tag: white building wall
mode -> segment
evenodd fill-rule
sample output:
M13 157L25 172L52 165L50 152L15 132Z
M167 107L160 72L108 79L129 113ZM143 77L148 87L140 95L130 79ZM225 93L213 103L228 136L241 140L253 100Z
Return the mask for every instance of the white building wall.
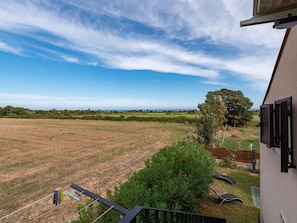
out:
M274 148L267 148L265 144L260 144L261 163L260 166L260 181L261 203L261 216L264 223L281 223L281 213L282 213L287 223L297 223L297 169L289 169L288 173L281 173L280 161L281 162L279 151ZM297 25L290 30L290 31L286 40L279 60L274 72L270 87L267 92L264 104L274 103L275 100L281 99L287 97L292 96L293 122L293 145L295 165L297 162Z

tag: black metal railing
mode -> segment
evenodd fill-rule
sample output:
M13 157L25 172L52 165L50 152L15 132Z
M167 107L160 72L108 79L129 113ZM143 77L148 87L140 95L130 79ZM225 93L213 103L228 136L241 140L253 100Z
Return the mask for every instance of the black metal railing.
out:
M139 222L148 223L226 223L226 219L205 216L193 213L184 212L168 210L164 209L153 208L149 207L137 206L130 210L124 208L89 191L75 184L71 184L72 188L90 197L95 200L97 200L105 205L109 207L113 207L113 209L121 213L124 217L117 223L135 223Z
M217 218L213 217L205 216L193 213L173 211L169 210L154 208L138 206L135 206L125 217L121 219L118 223L136 223L142 221L140 222L149 223L226 223L226 219Z

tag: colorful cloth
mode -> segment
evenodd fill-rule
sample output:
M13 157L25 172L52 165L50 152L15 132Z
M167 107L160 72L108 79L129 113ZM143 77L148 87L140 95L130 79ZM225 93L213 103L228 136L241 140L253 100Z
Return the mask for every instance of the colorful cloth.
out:
M59 191L59 202L60 204L63 203L63 188L60 188Z
M53 199L53 204L57 206L58 204L59 206L60 201L59 203L60 199L59 196L60 198L59 193L60 195L59 190L59 188L57 188L54 190Z
M71 198L77 201L78 201L81 199L68 191L66 190L65 189L65 193Z

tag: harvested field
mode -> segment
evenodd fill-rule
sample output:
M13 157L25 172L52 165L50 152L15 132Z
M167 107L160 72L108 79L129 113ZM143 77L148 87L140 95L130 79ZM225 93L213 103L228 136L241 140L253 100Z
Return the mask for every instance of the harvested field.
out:
M68 185L75 183L89 190L100 194L104 197L106 189L112 189L118 182L126 180L132 173L144 166L144 161L161 148L185 137L193 131L193 126L184 124L165 123L128 122L93 121L89 120L14 119L0 119L0 218L43 197L43 200L18 213L0 221L1 222L61 222L76 211L77 204L65 197L65 203L56 208L52 204L52 198L51 194L56 187L61 186L72 192ZM56 209L37 219L36 217L52 209ZM82 197L82 203L87 199Z

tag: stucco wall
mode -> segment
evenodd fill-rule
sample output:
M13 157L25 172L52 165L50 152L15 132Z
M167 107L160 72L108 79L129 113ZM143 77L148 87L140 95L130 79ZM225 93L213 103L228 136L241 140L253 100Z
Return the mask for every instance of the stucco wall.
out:
M260 145L261 163L260 181L261 191L261 213L264 223L280 223L281 219L280 215L282 213L287 223L297 223L297 169L289 169L288 173L281 173L280 161L280 153L274 148L268 148L263 144ZM297 25L290 30L290 31L284 45L283 50L273 76L270 87L267 92L265 100L265 104L270 103L274 103L275 100L287 97L292 96L293 122L293 145L295 165L297 162Z

